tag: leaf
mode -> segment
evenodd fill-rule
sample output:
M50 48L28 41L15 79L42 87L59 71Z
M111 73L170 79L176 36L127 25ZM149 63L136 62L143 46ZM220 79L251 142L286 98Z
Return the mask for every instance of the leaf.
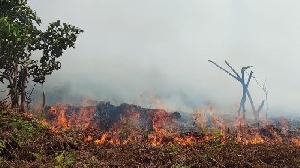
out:
M28 67L28 71L27 78L39 83L44 83L46 75L51 75L53 71L57 70L61 68L61 63L56 59L63 55L63 51L74 46L77 39L77 35L83 31L72 25L65 23L61 24L60 20L50 23L47 30L43 31L39 29L35 26L40 24L41 20L36 13L27 3L27 1L19 1L5 0L5 7L1 5L4 3L0 0L0 69L5 71L8 74L12 74L16 71L15 67ZM32 56L32 52L38 50L42 50L42 56L35 60ZM12 84L6 86L11 89L16 89L20 90L20 85ZM0 82L5 83L6 78L0 76ZM18 61L18 65L14 67L14 62ZM10 80L19 80L12 76ZM18 22L13 22L13 20L18 20ZM1 71L0 75L4 75Z

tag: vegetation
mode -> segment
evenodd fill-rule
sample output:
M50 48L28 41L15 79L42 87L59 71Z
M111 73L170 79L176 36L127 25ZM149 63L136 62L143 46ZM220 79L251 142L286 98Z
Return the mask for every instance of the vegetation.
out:
M220 133L217 131L213 132L214 138L202 143L184 145L168 143L160 146L153 146L145 142L129 143L125 145L113 145L108 143L100 145L96 144L92 141L86 141L86 135L91 135L95 137L101 134L100 132L77 132L73 130L68 130L57 132L52 132L48 125L43 124L34 116L27 113L20 114L11 110L0 111L0 167L53 167L57 168L78 167L175 167L187 167L191 168L196 167L299 167L300 148L286 140L286 143L264 144L258 144L246 145L238 143L234 143L228 140L223 143L220 140Z
M48 28L44 31L38 29L38 27L41 23L41 19L37 15L35 11L27 4L27 0L0 0L0 82L7 83L11 100L11 107L14 108L20 107L23 112L24 110L24 104L26 100L26 86L30 79L34 82L44 84L46 75L51 75L53 71L61 69L61 64L58 58L60 58L65 50L74 46L78 35L84 31L70 24L62 23L58 20L49 24ZM42 51L42 56L38 59L34 59L31 54L36 51Z

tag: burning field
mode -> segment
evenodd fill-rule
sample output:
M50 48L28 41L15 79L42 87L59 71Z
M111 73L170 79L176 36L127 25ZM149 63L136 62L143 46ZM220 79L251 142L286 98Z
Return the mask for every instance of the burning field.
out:
M1 115L1 133L0 150L1 158L0 163L2 167L50 167L300 167L300 144L298 128L298 123L289 121L283 118L279 118L253 123L240 120L233 118L216 115L212 106L205 109L196 110L190 115L178 112L168 112L162 109L148 109L135 105L129 104L113 105L108 102L100 102L86 106L77 106L57 104L47 107L43 113L29 113L19 114L12 111L2 110Z

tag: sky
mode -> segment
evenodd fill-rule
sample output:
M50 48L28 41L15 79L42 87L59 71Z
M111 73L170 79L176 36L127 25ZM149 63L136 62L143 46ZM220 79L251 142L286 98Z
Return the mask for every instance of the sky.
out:
M65 99L72 101L72 97L81 96L98 101L107 100L118 103L135 103L149 108L153 102L153 95L160 99L165 109L189 111L212 104L220 111L235 113L242 94L242 88L240 83L207 61L212 60L229 70L224 61L226 60L238 71L244 66L251 65L254 75L260 84L266 83L268 94L269 115L298 115L300 111L298 100L298 93L300 93L300 80L297 76L300 72L300 10L300 1L294 0L250 0L191 0L187 1L171 0L153 0L149 1L133 0L84 0L28 0L30 5L42 19L42 29L46 28L48 23L58 20L78 26L85 31L76 41L76 48L67 50L61 59L62 68L47 79L45 86L46 94L51 95L46 101L51 104L56 101L54 94L58 94ZM265 99L265 94L253 79L249 89L257 108L261 101Z

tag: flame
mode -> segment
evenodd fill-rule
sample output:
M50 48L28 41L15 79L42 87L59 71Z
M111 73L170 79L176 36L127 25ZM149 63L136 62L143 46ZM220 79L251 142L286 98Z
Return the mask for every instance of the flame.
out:
M84 130L86 129L93 124L92 119L93 121L94 112L96 107L95 106L89 107L80 106L79 108L75 109L70 108L61 104L56 104L52 106L51 107L48 112L49 115L53 117L50 120L50 122L53 127L52 130L54 130L60 128L67 129ZM57 132L57 131L58 130L54 131Z
M57 120L51 123L54 127L61 127L69 129L70 127L70 126L67 121L66 116L65 114L66 110L65 106L64 106L60 104L57 104L53 106L52 105L49 111L49 113L53 115L56 119Z
M86 142L94 140L92 139L94 138L90 135L89 134L85 140Z
M153 146L158 146L162 144L164 139L173 139L176 134L178 130L177 129L176 125L172 120L172 118L170 114L165 111L161 109L160 109L156 111L155 112L152 121L153 130L155 130L149 135L148 139Z
M37 120L39 121L37 122L43 126L49 126L49 123L45 120L47 119L40 119L42 120Z
M43 125L48 127L53 133L59 133L61 128L66 129L74 129L81 132L84 136L83 140L88 143L93 143L101 145L105 144L122 145L132 143L140 143L145 142L153 146L158 146L170 143L174 143L185 146L200 143L217 139L221 144L226 144L227 133L229 136L229 127L236 128L233 132L236 137L232 138L235 142L247 145L250 144L259 144L266 143L271 141L275 143L284 143L281 135L276 133L275 129L266 127L265 128L272 136L273 140L266 134L261 133L258 128L248 128L241 118L233 119L225 119L220 115L215 115L215 109L212 105L205 109L198 109L193 111L193 120L198 128L204 128L196 130L204 132L200 137L195 134L183 134L177 121L173 118L172 114L163 109L145 109L132 105L125 106L117 117L116 122L110 125L108 128L102 129L95 123L93 119L96 106L81 106L77 107L59 104L55 104L48 111L49 118L38 121ZM206 125L207 121L207 114L210 114L210 118L212 125L211 129ZM282 119L282 127L287 128L287 122ZM300 140L295 139L293 142L300 147ZM95 102L85 102L85 105L90 105ZM24 115L30 116L28 113ZM159 100L157 104L161 103ZM97 130L96 133L92 131Z
M177 143L184 146L188 145L192 145L196 143L197 141L195 137L190 135L191 136L187 136L183 138L176 137L174 138L176 143Z
M260 144L264 143L264 141L261 136L257 133L256 133L254 137L250 140L246 140L244 144Z
M78 130L84 130L88 128L93 122L92 121L94 113L96 107L82 107L82 105L79 109L79 112L77 113L73 111L71 115L70 116L69 123L72 127L77 129Z
M300 139L294 139L292 140L297 147L300 147Z
M29 118L33 118L35 116L33 114L28 112L24 112L23 115Z
M108 136L107 132L106 134L105 132L100 138L94 141L94 143L99 144L104 144Z
M206 126L207 119L205 110L203 109L197 109L193 111L193 119L195 122L196 123L202 127L202 129L205 125Z
M260 133L255 133L255 135L254 136L250 136L250 139L248 139L244 137L243 137L241 133L238 133L236 140L237 143L241 143L246 145L253 144L261 144L265 143L265 140L258 134Z
M165 109L165 107L162 101L154 92L150 92L150 96L149 94L150 98L150 102L154 104L157 109Z

